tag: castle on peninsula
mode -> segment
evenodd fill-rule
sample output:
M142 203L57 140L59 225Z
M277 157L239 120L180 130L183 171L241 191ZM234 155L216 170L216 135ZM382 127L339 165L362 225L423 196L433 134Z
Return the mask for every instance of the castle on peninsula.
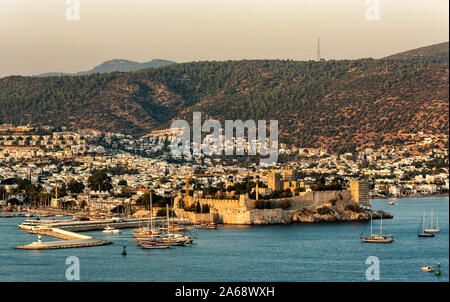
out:
M301 210L313 211L319 208L339 204L343 206L355 205L364 208L370 208L371 206L369 199L369 186L367 181L363 180L350 180L349 189L338 190L316 191L312 190L312 185L303 182L297 179L296 173L291 170L283 170L282 173L268 172L268 188L259 188L259 191L266 190L272 190L289 189L293 191L299 188L304 188L303 192L298 192L297 195L287 198L282 198L263 200L266 203L270 202L270 208L263 208L257 207L258 199L258 192L255 199L250 199L247 194L217 198L200 196L196 191L192 196L187 196L180 193L174 198L174 212L179 217L187 217L192 221L197 223L202 222L211 222L227 224L266 224L289 223L295 213ZM190 207L197 202L202 208L206 206L210 213L198 213L184 210Z

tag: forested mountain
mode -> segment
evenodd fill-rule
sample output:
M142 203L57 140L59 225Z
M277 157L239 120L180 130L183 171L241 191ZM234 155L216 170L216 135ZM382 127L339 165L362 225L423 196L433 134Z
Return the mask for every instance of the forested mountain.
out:
M34 77L9 77L0 79L0 122L19 124L25 123L63 125L75 128L90 128L141 135L158 128L168 127L172 119L181 118L192 120L192 111L202 111L202 118L231 119L278 119L281 140L304 147L317 147L323 145L334 151L345 151L370 145L391 145L397 143L399 131L414 132L447 133L449 105L448 66L448 42L445 49L440 43L418 52L428 55L402 55L379 59L337 60L322 61L254 60L185 63L125 73L114 73L42 78Z
M409 59L419 57L429 57L434 58L437 60L445 60L445 57L448 61L449 53L449 42L445 42L436 44L415 49L403 52L398 53L385 58L392 59Z
M73 74L67 73L62 73L54 72L46 73L38 75L39 77L60 76L67 76L72 75L72 76L92 74L95 73L107 73L116 71L125 72L131 71L135 71L148 68L157 68L163 66L167 66L175 63L176 62L166 60L158 59L154 59L148 62L142 63L127 60L119 59L107 61L99 65L90 70Z

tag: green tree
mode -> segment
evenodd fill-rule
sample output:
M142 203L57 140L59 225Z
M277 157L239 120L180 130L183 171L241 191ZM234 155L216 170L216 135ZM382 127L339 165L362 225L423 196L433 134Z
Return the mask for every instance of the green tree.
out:
M74 194L78 194L83 192L85 187L83 183L73 179L69 181L67 185L67 190L72 193Z
M98 191L98 190L103 191L110 191L113 187L111 183L111 177L110 177L104 172L94 172L88 179L88 186L91 190Z
M2 200L6 199L7 195L7 191L5 187L4 186L0 186L0 200Z

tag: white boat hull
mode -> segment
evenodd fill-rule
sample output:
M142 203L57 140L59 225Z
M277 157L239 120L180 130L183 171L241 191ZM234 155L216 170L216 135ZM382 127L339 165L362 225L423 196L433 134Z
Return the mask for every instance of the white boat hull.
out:
M422 267L421 270L425 272L433 272L433 268L429 266L425 267Z
M431 233L435 233L440 232L440 229L438 228L431 228L427 229L424 229L424 232Z
M119 234L123 231L121 230L104 230L103 233L108 234Z

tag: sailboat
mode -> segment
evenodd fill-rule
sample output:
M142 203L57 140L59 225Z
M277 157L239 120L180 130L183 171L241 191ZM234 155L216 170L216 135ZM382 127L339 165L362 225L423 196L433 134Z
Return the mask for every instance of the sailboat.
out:
M433 233L440 232L440 228L438 226L438 217L436 217L436 227L433 228L433 211L431 211L430 228L424 228L424 232L431 233Z
M163 242L169 245L174 246L178 246L185 245L189 240L189 238L180 234L175 234L170 232L169 206L166 203L167 221L167 233L162 238Z
M373 221L372 212L371 214L371 233L370 237L362 237L360 238L364 241L362 242L377 243L391 243L393 240L393 236L391 235L382 235L382 217L381 215L380 230L380 234L373 234Z
M392 199L386 204L389 205L395 205L394 199Z
M150 194L150 226L147 231L146 235L144 230L144 234L135 236L136 239L138 244L143 248L149 249L153 249L170 248L170 245L166 244L163 239L159 237L159 233L154 229L153 220L153 213L152 198Z
M425 229L425 212L424 210L422 217L422 233L418 232L418 237L435 237L434 233L427 232Z

